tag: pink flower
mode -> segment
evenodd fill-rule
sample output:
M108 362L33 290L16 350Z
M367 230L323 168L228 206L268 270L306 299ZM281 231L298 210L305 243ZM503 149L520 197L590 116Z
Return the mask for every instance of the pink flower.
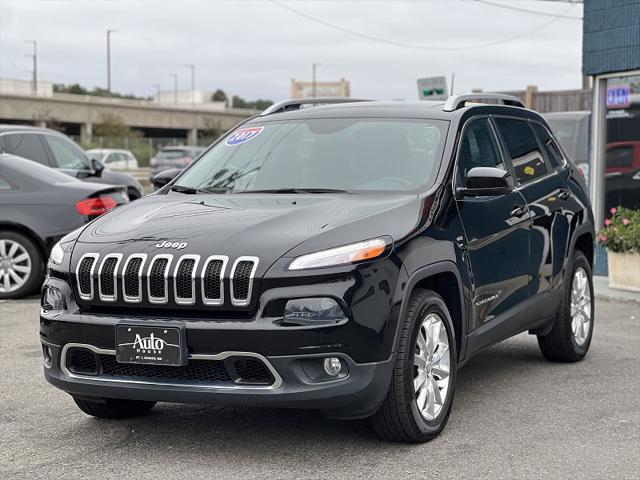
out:
M617 211L618 210L614 207L613 206L610 210L610 213L613 215L615 215Z
M602 242L605 242L607 240L607 236L602 234L599 236L599 240Z
M611 225L611 223L612 223L610 219L605 219L604 223L606 227L607 226Z
M628 218L624 218L623 221L622 221L625 226L629 224L630 222Z

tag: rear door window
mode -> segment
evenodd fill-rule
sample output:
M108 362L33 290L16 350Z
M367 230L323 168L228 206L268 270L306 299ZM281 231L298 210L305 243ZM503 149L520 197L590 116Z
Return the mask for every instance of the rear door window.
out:
M531 124L536 133L545 152L552 169L558 169L563 163L563 159L559 149L554 140L546 129L540 124L533 122Z
M501 134L511 160L518 182L523 185L542 177L548 173L547 165L545 164L543 155L536 139L527 121L518 119L501 117L496 117L495 121Z
M4 151L8 153L28 159L44 165L49 165L48 156L39 134L31 133L11 133L3 136L4 144Z

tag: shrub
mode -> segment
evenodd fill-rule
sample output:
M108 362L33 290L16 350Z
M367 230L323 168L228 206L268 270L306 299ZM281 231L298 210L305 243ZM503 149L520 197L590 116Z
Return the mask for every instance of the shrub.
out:
M626 252L630 253L633 252L640 253L640 210L633 210L621 207L611 209L612 218L605 220L605 226L599 233L598 238L599 242L605 246L607 250L620 253Z

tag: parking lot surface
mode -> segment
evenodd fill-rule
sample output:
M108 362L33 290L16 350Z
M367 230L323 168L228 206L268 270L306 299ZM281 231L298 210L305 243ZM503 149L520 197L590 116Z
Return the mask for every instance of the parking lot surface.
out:
M452 415L441 437L422 446L378 442L366 421L341 422L325 420L319 413L289 410L240 409L160 403L148 417L121 421L96 420L79 412L68 395L48 385L43 378L38 332L38 300L28 300L0 303L0 359L3 365L0 381L0 479L73 478L197 479L206 478L268 479L331 478L542 479L639 479L640 463L640 308L638 304L598 302L594 339L588 357L578 364L552 364L543 360L534 336L521 335L495 346L474 358L460 371Z

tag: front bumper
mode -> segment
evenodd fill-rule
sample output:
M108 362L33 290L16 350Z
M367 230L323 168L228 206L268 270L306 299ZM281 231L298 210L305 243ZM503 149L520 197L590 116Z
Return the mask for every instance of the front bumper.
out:
M63 345L56 345L43 341L43 346L47 346L51 354L51 364L45 366L45 377L48 382L72 395L87 398L95 397L168 402L312 409L322 410L327 416L335 418L361 418L373 414L384 400L388 389L395 358L394 354L387 361L361 364L355 363L349 356L342 353L260 357L274 370L275 382L268 386L232 385L196 385L179 382L110 377L104 378L73 374L63 364ZM346 373L335 379L312 379L309 374L309 362L320 362L328 356L335 356L341 359ZM216 355L225 356L224 352Z

